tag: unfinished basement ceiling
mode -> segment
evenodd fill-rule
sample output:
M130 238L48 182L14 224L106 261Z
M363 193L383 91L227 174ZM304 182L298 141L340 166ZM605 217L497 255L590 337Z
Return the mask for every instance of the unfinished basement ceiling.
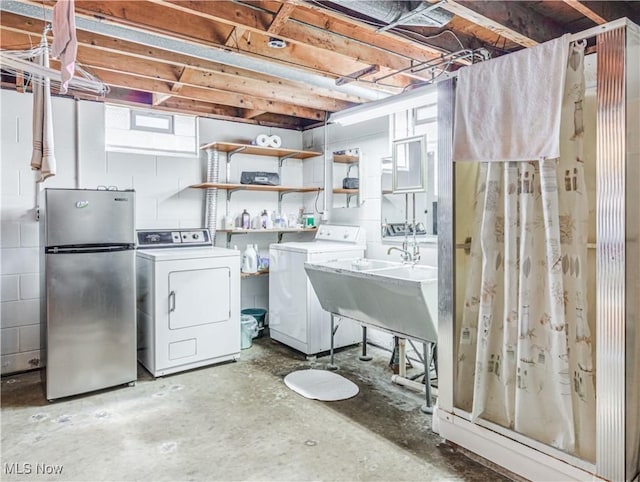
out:
M628 1L422 1L338 0L331 1L273 0L237 1L107 0L76 0L78 61L87 70L110 86L111 91L103 101L292 129L304 129L324 121L330 113L428 83L447 70L452 70L488 55L494 57L626 16L640 24L640 2ZM4 50L21 50L37 44L55 1L3 0L0 6L0 47ZM2 73L2 87L23 90L25 76ZM92 98L86 94L70 92L77 97Z

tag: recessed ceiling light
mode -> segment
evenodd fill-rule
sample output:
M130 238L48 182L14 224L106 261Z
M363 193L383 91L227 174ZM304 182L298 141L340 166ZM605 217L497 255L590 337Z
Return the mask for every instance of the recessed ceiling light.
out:
M277 38L271 37L270 37L268 41L268 46L272 48L277 49L285 48L287 45L286 41Z

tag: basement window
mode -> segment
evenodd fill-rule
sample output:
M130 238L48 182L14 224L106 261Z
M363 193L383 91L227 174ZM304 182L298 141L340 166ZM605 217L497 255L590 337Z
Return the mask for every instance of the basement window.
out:
M186 115L155 112L112 105L105 105L105 138L107 151L124 152L141 154L192 157L198 156L198 140L197 117Z

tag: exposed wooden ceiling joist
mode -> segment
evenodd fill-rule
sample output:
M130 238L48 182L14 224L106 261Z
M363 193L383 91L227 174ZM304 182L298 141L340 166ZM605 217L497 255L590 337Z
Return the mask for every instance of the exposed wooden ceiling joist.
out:
M627 4L619 2L607 1L602 1L566 0L562 0L567 4L595 23L600 25L619 18L626 17L633 21L640 22L640 1L636 7L632 8Z
M114 69L93 68L97 75L108 85L158 94L169 94L175 97L199 100L204 102L254 110L262 110L274 113L318 121L324 119L324 111L317 110L289 104L282 104L266 99L246 96L188 85L184 85L178 94L172 93L165 80L136 75Z
M440 6L446 10L494 32L525 47L535 46L539 43L559 37L567 31L547 17L541 15L518 2L477 1L448 0ZM436 3L440 0L427 0L432 3Z
M289 18L295 9L295 5L291 3L282 3L267 30L268 34L278 35Z
M286 97L293 93L298 96L297 102L323 110L336 111L365 100L359 98L317 88L306 85L240 69L163 50L96 34L78 31L77 34L82 54L80 60L87 64L92 63L93 59L103 58L106 62L131 62L133 66L139 61L161 62L180 68L186 66L204 73L213 74L222 88L228 88L237 92L243 92L243 85L251 89L248 93L254 94L258 92L284 100L278 96L282 92ZM3 31L30 34L36 44L44 23L38 21L28 20L10 13L4 13L2 25ZM21 38L15 37L8 44L30 44L26 37ZM131 57L131 59L122 58L123 54ZM93 55L88 49L96 50Z
M441 58L442 54L483 46L499 55L589 27L592 22L599 24L625 16L640 22L640 10L633 2L568 0L556 1L448 0L439 6L455 15L445 27L398 26L388 31L377 31L383 24L352 10L321 0L247 0L225 1L163 0L76 0L78 61L111 86L110 101L257 124L300 129L324 120L327 112L331 112L402 90L424 81L430 72L416 72L416 65ZM44 25L43 18L50 18L55 0L3 0L1 5L0 42L2 48L21 49L38 43ZM286 40L286 49L272 49L267 45L270 37ZM336 87L335 81L342 77L358 77L359 81ZM14 75L14 88L19 88L20 76ZM371 72L379 68L378 74L360 75L365 71ZM88 94L76 94L82 98L91 98Z
M400 70L411 66L411 59L404 55L330 32L324 29L312 27L296 22L287 22L282 24L277 37L297 45L296 51L303 53L305 57L317 57L323 54L313 49L340 55L353 61L370 65L378 65L391 71ZM261 42L266 45L268 37L267 31L277 14L266 12L237 3L223 1L213 2L162 0L149 0L158 5L174 9L178 11L198 16L217 22L235 26L239 25L258 35ZM349 67L348 71L335 72L336 75L343 75L350 71L354 71L365 66L355 67ZM291 49L285 53L290 62L293 58ZM100 2L88 2L93 5L92 9L96 9L95 4ZM272 50L272 56L276 57L277 51ZM302 65L303 60L295 60ZM319 69L315 66L310 68Z

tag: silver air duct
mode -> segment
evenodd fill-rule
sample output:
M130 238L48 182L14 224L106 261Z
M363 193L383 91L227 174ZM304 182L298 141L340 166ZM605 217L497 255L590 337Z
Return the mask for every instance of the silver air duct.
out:
M218 189L206 189L205 210L205 225L210 231L211 237L215 242L217 218L217 205ZM207 149L207 183L219 183L219 153L218 149Z
M438 7L439 4L432 4L418 0L405 1L399 0L390 1L380 0L331 0L331 2L353 11L381 21L388 25L379 30L386 30L393 27L402 25L409 26L441 27L445 25L452 19L454 15Z

